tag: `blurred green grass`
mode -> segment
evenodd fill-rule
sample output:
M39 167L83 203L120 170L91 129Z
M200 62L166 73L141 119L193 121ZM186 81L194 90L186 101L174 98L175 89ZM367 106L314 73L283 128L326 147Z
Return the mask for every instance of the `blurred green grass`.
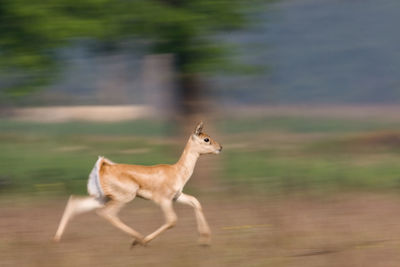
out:
M57 123L45 123L21 122L3 119L0 123L0 190L13 193L45 191L57 193L84 193L86 189L86 184L88 173L99 155L105 155L115 161L150 165L159 162L164 162L169 158L166 154L170 145L162 143L152 144L150 140L161 139L162 135L169 135L171 130L166 124L161 122L141 121L110 123L95 123L79 122Z
M58 136L88 135L113 136L160 136L160 135L173 132L173 126L165 122L154 120L139 120L124 122L105 122L101 123L95 122L75 122L53 123L28 122L5 119L0 119L0 133L32 135L43 135L51 137Z
M400 157L400 123L395 122L305 117L290 117L226 118L216 121L215 139L224 144L224 151L217 161L222 166L216 181L222 188L263 193L268 192L323 190L400 190L400 167L397 163ZM162 122L141 120L128 122L104 123L71 122L67 123L29 123L3 119L0 122L0 189L2 193L64 194L72 193L81 194L86 192L87 177L98 155L104 155L117 162L151 165L161 163L171 163L177 160L179 149L183 148L184 144L177 146L170 138L174 128Z
M383 120L374 120L330 118L305 116L258 116L256 117L248 117L236 119L232 118L224 120L219 123L219 129L224 132L231 133L236 133L257 132L269 130L270 131L275 131L299 133L313 133L317 132L324 133L342 133L366 131L373 131L387 129L400 129L400 122L387 121Z

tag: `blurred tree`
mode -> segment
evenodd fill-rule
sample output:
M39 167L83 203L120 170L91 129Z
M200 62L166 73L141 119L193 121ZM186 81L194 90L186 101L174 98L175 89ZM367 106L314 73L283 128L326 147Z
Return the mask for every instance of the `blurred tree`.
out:
M192 105L198 102L200 91L204 89L199 82L201 75L217 71L232 69L234 65L229 58L230 47L221 44L221 40L217 36L218 32L239 29L249 23L248 8L255 8L265 2L243 0L75 0L3 0L0 3L0 66L2 70L0 88L4 88L0 93L3 97L12 98L19 97L35 90L50 82L56 77L62 65L56 49L78 40L94 40L96 45L108 49L120 47L119 44L124 43L124 49L136 40L144 41L149 53L166 53L174 55L174 66L178 82L177 95L180 111L185 114L191 114L200 107Z

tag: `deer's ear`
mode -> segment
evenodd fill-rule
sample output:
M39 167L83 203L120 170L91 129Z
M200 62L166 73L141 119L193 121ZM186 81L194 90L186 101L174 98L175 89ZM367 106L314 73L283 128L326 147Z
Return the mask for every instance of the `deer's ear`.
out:
M203 127L203 122L201 121L196 127L194 133L195 135L199 135L202 131Z

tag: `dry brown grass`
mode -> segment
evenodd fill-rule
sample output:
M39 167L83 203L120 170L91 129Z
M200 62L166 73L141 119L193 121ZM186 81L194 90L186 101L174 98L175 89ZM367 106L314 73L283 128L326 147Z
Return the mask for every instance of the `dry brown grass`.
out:
M0 213L3 217L0 221L0 266L7 266L297 266L361 266L366 267L386 266L397 266L400 261L400 215L397 211L400 203L400 197L391 195L367 194L358 193L319 197L298 197L281 195L274 198L258 197L239 198L227 195L222 198L201 197L205 211L213 231L213 245L209 247L199 247L196 243L195 222L191 208L177 205L177 211L180 219L177 226L152 242L148 247L137 247L129 249L130 240L123 234L93 214L83 215L73 220L61 243L55 244L51 240L64 207L65 201L48 201L13 205L3 202L0 206ZM123 210L122 217L127 223L143 233L148 233L162 223L162 213L149 202L140 200L134 202Z

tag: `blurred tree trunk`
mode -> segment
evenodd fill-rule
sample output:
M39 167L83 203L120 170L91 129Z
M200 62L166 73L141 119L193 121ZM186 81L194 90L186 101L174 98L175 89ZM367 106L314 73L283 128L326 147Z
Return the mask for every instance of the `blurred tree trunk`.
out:
M205 114L206 110L204 98L202 94L203 89L199 78L196 74L179 74L177 86L176 91L176 99L177 103L176 103L178 114L178 118L184 132L186 132L193 129L195 124L200 120L204 120L207 115Z
M3 117L7 117L13 114L14 105L6 100L0 99L0 118Z
M177 105L176 101L177 95L175 91L176 85L176 74L174 68L174 58L172 54L154 54L145 56L142 67L142 85L144 92L144 102L150 105L160 118L174 124L176 124Z
M213 138L219 139L215 134L213 123L212 109L205 84L201 79L200 75L196 74L180 74L177 87L178 113L179 121L186 140L192 134L195 127L202 120L205 124L205 132L209 134ZM216 179L217 172L215 171L218 167L220 163L218 156L214 155L201 156L198 162L192 178L189 183L189 187L191 185L198 190L205 190L209 191L217 186Z
M191 73L187 74L182 71L180 66L176 64L173 54L153 54L145 57L143 63L142 87L146 94L145 101L152 106L158 116L165 120L177 125L177 135L186 135L192 131L196 123L202 120L207 121L208 113L207 100L205 92L205 86L201 81L201 77L197 74Z
M182 152L183 146L199 121L205 122L205 133L214 133L213 120L207 88L200 75L195 73L185 73L180 65L176 61L176 57L170 54L155 54L146 56L143 62L143 88L146 93L146 101L155 109L157 116L175 126L175 135L179 144L173 154L179 155ZM206 156L200 158L194 174L194 179L190 180L196 189L207 188L207 190L215 185L214 179L216 175L213 171L218 165L217 156Z

